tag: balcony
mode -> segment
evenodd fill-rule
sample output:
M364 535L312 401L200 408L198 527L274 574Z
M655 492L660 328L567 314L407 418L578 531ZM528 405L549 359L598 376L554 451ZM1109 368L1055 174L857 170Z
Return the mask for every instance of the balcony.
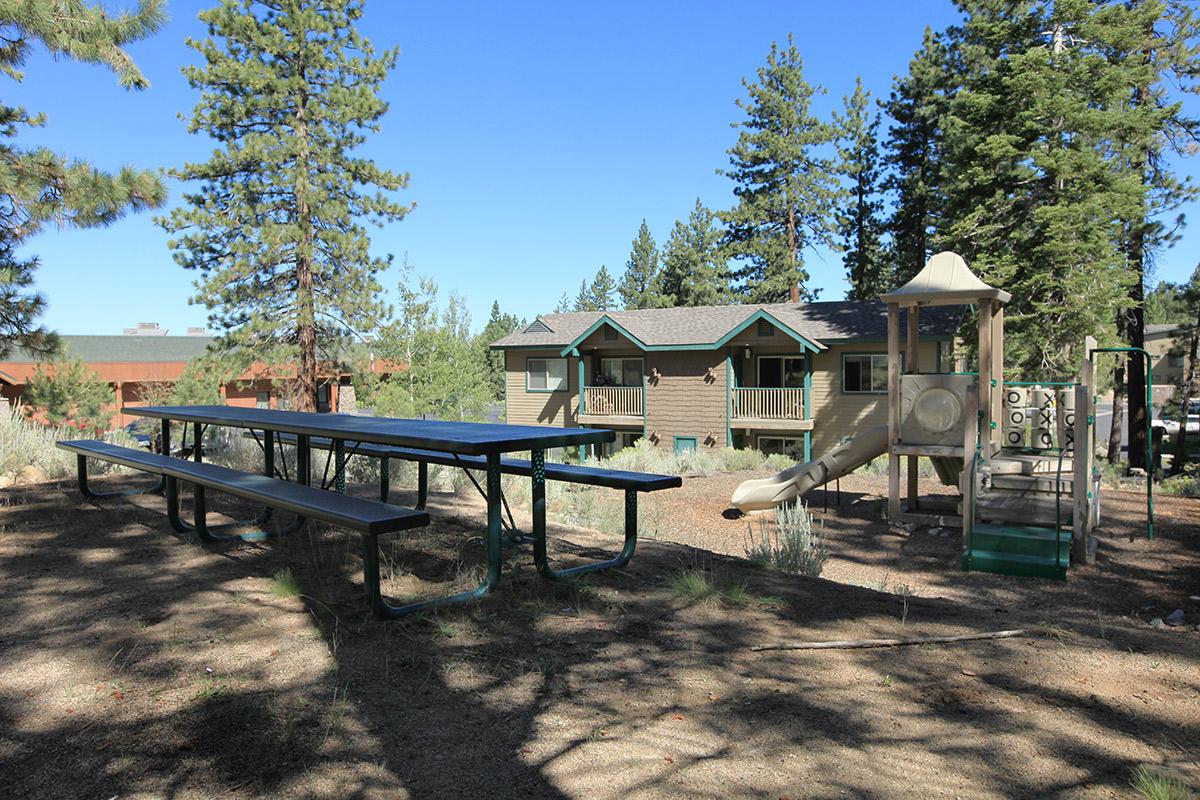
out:
M804 390L800 388L732 388L731 393L731 425L735 427L780 429L787 430L811 430L813 421L806 417L804 411Z
M644 387L610 386L585 386L579 422L584 424L643 425L644 395Z

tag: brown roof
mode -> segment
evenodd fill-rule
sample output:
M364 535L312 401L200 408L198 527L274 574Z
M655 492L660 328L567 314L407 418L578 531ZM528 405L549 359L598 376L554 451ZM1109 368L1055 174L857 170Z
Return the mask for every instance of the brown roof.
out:
M649 347L713 345L758 312L764 311L792 331L819 346L840 340L887 339L887 307L879 301L832 301L801 304L786 303L689 307L637 310L573 312L540 315L531 327L504 337L491 344L493 348L524 347L563 348L572 343L605 316ZM923 337L948 337L953 335L961 318L961 309L948 306L922 308L920 330Z

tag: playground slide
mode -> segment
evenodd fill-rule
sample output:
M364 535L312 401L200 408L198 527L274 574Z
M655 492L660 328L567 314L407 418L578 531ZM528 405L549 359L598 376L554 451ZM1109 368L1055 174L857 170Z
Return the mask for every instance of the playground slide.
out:
M814 460L785 470L770 478L745 481L736 489L730 503L743 512L768 509L801 496L814 488L854 470L887 451L888 435L887 424L866 429Z

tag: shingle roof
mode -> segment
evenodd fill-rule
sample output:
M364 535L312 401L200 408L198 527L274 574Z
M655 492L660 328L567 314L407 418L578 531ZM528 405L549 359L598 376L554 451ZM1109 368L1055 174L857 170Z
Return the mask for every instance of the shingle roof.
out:
M537 317L549 330L528 330L515 332L494 342L491 346L498 349L510 347L566 347L603 317L607 317L647 345L662 347L713 344L760 310L765 311L799 335L816 343L853 339L885 339L887 331L887 307L879 301L831 301L800 304L789 303L712 306L599 312L600 311L547 314ZM953 306L938 306L921 309L920 334L925 337L952 336L961 320L961 309Z
M89 363L103 362L120 363L172 362L185 362L204 354L215 339L210 336L146 336L124 335L60 335L64 351L68 356L77 357ZM31 363L44 360L21 348L16 348L3 360L13 363Z

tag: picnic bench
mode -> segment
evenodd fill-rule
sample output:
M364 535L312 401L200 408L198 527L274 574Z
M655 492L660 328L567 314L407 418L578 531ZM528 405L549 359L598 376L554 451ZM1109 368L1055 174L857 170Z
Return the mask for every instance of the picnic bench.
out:
M682 483L681 478L677 476L609 469L572 464L546 463L543 456L541 462L544 479L620 490L624 490L624 545L615 558L556 571L550 565L545 550L545 536L534 533L535 563L540 574L550 580L559 580L598 570L624 566L630 560L636 548L638 528L638 494L680 487ZM390 492L390 472L387 465L391 459L416 462L418 470L417 509L425 509L428 497L428 465L436 465L462 469L468 473L487 470L487 463L484 457L362 442L345 441L342 445L345 460L355 455L379 459L380 468L380 500L386 502ZM501 457L500 473L528 477L534 476L534 458ZM308 440L309 448L334 452L337 446L333 439L314 437ZM281 444L296 445L299 437L281 433L275 439ZM472 481L486 501L487 493L472 476ZM505 503L511 528L512 516Z
M80 488L87 492L87 459L92 458L161 476L165 483L168 517L173 528L180 532L194 531L201 540L209 543L241 538L216 534L207 525L206 488L287 510L303 518L313 518L362 533L364 558L364 581L369 599L380 595L377 536L429 525L429 513L334 493L272 477L251 474L215 465L181 459L95 440L70 440L57 442L58 448L76 453ZM193 523L189 525L181 517L178 486L181 479L194 486Z
M134 492L96 493L87 486L87 459L101 460L160 476L159 486L134 491L164 491L170 523L177 531L193 531L206 543L247 537L221 535L206 523L206 489L223 492L266 506L255 522L265 522L274 510L288 511L297 517L283 532L299 530L309 518L356 531L363 535L364 583L370 605L379 617L392 618L488 595L499 579L501 563L502 472L530 477L532 484L532 534L535 564L542 575L552 581L627 563L637 544L637 493L682 485L678 477L545 463L545 449L613 441L615 434L607 430L393 419L218 406L181 406L177 407L126 407L123 413L161 419L161 452L170 454L171 421L190 425L193 432L192 460L90 440L59 441L58 446L77 454L80 491L93 498ZM486 473L482 491L487 502L486 575L477 588L442 597L392 607L382 597L379 574L378 535L427 526L428 464L443 464ZM546 553L546 479L568 481L625 490L625 546L616 558L557 571L550 567ZM264 453L264 474L257 475L202 462L204 432L209 425L252 430ZM346 458L358 454L381 458L381 497L378 501L344 495ZM386 465L392 457L419 463L418 509L406 509L387 503ZM334 492L312 484L311 450L327 449L335 465ZM284 458L277 469L275 450L285 443L296 446L295 481L289 479ZM183 521L179 505L179 483L193 486L193 523ZM502 454L529 451L529 459L507 457Z

